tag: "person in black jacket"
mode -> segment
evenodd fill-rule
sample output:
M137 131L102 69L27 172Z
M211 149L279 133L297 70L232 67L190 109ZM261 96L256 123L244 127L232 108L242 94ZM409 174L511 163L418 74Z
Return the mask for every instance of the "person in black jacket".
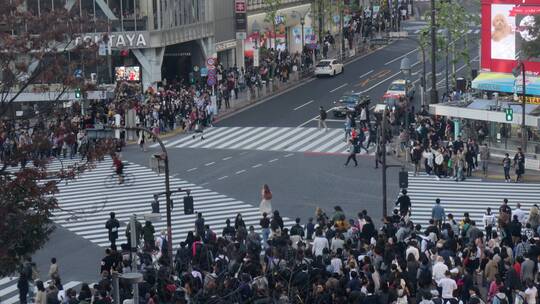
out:
M410 210L412 206L411 201L408 195L407 196L407 191L408 190L404 189L402 191L402 195L400 196L396 202L396 206L400 205L399 206L400 211L400 215L403 217L407 215L410 215Z
M116 250L116 241L118 238L118 229L120 225L119 221L115 218L115 213L111 211L110 215L110 219L108 219L105 225L105 226L108 231L108 237L111 244L111 246L110 246L112 250Z

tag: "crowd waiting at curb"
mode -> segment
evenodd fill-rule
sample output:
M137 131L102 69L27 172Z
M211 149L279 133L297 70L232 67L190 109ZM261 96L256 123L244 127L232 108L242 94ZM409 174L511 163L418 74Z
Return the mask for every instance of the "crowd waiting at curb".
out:
M168 253L169 244L164 230L158 237L151 222L136 224L136 241L139 246L136 271L142 272L144 281L138 285L141 303L367 303L476 304L480 303L503 304L537 304L540 279L540 214L537 204L528 210L522 209L520 203L504 200L498 210L487 209L482 222L474 222L466 212L463 216L444 212L444 201L435 199L430 223L412 223L410 216L414 212L414 204L404 190L396 203L398 207L378 225L365 209L352 216L336 205L330 214L320 208L304 223L299 217L291 227L285 227L280 212L271 208L272 195L266 184L261 193L261 218L258 226L247 226L240 213L232 220L227 219L221 232L205 223L204 214L198 212L193 228L174 250L174 263L170 265ZM56 260L52 260L48 286L38 280L34 283L38 293L33 294L34 280L39 277L30 261L21 267L19 285L21 303L27 303L29 290L37 303L112 303L111 273L132 272L128 243L116 247L120 224L112 212L106 224L111 242L99 269L102 278L94 285L83 284L80 290L63 290ZM120 280L120 301L131 298L132 288Z

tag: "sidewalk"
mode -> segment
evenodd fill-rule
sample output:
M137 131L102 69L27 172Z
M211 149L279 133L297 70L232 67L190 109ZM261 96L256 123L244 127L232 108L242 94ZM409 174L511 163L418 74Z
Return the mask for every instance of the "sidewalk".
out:
M481 168L475 171L473 171L472 176L476 178L480 178L485 181L504 181L504 171L501 163L499 158L492 154L489 162L488 169L487 178L483 173ZM410 172L414 170L412 163L408 160L406 161L402 154L398 157L391 151L393 150L388 150L392 148L392 145L387 146L388 155L387 156L387 160L390 159L397 163L404 165ZM540 170L530 169L526 168L523 180L524 183L540 183ZM515 179L515 170L513 167L510 172L510 177L511 175L513 182ZM527 161L531 161L531 159L527 159ZM423 161L422 163L422 171L423 169Z

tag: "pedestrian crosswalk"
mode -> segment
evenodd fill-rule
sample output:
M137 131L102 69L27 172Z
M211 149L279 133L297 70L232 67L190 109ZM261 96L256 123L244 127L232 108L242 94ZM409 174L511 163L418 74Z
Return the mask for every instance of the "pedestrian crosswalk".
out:
M118 220L122 223L117 244L126 243L125 229L131 215L135 214L143 216L152 212L153 194L165 191L164 175L159 175L148 168L134 163L128 163L125 167L124 172L133 176L135 182L131 185L115 185L111 187L104 184L105 179L113 173L111 159L106 160L98 163L96 167L83 173L76 179L59 185L59 193L55 195L60 209L54 212L54 222L83 238L103 247L109 246L108 236L105 224L110 212L115 212ZM181 188L185 190L190 190L194 200L194 208L196 212L202 212L205 221L219 236L225 225L225 220L229 218L233 224L237 213L241 213L247 226L252 225L259 229L260 212L258 208L252 205L177 178L171 178L170 187L174 190ZM183 197L187 194L177 193L172 196L174 206L172 217L173 245L185 240L188 231L193 230L196 215L184 215L183 208ZM153 222L157 234L166 228L165 213L165 200L162 195L160 202L161 219ZM291 226L294 222L284 217L285 226ZM58 165L58 161L50 165L52 171ZM139 220L144 224L144 218Z
M469 213L472 220L474 220L479 228L483 229L482 219L487 207L491 207L494 214L497 214L504 198L507 198L512 209L516 208L517 202L521 203L523 210L528 211L531 206L535 204L540 204L540 184L533 184L494 182L483 181L478 178L470 178L461 182L457 182L452 179L444 179L438 180L433 176L421 175L417 176L409 175L409 182L408 193L411 199L412 205L412 217L413 222L426 226L431 218L431 212L436 198L440 198L442 207L444 207L446 214L453 213L455 220L461 220L465 212Z
M417 25L415 26L404 27L404 31L414 34L420 34L425 27L426 26ZM469 28L471 29L464 30L460 33L465 34L479 34L481 30L478 28ZM442 29L438 29L437 32L439 34L444 34L446 30Z
M326 131L315 128L267 127L214 127L204 131L204 141L197 137L193 138L191 134L185 134L173 140L170 140L165 143L166 148L188 148L221 149L254 150L267 151L306 152L345 154L348 148L345 139L345 134L343 129L331 128ZM157 143L150 146L157 147Z
M15 304L19 303L19 292L17 287L18 277L14 276L15 277L8 277L0 278L0 304ZM75 289L79 288L82 282L76 281L70 281L63 284L64 291L70 288L75 288ZM49 286L46 283L45 286ZM30 303L31 299L28 299Z

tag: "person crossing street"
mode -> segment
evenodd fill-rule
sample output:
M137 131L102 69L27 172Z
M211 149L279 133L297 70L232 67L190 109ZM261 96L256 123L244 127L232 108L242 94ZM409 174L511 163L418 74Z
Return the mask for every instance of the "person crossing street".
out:
M118 229L120 225L119 221L115 218L115 214L114 212L110 212L110 217L107 221L105 225L105 226L108 231L108 237L111 244L111 246L110 246L112 250L116 250L116 241L118 238Z
M320 105L319 116L318 125L318 129L321 129L323 126L325 130L325 133L328 129L326 121L327 117L327 113L322 105L321 107Z
M345 163L344 165L346 168L351 160L355 163L355 167L359 166L356 158L356 154L360 152L360 146L359 146L357 138L350 138L349 141L349 154Z

